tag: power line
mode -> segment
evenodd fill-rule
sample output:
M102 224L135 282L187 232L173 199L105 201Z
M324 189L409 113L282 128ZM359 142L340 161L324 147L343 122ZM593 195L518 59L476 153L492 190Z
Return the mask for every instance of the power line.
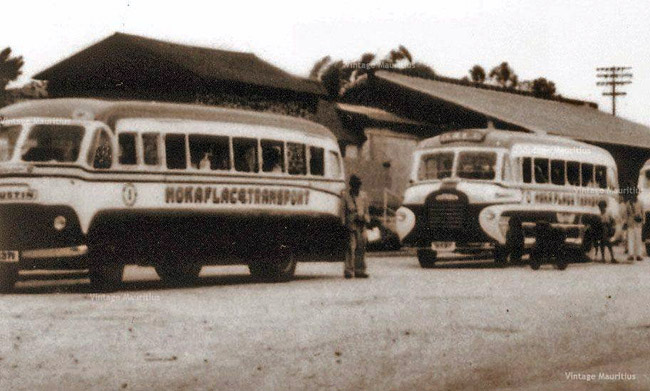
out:
M596 68L596 72L605 72L595 75L602 80L596 83L599 86L611 86L610 92L603 92L602 96L612 96L612 115L616 116L616 98L619 96L624 96L627 94L621 91L617 91L617 86L619 86L631 83L632 73L627 72L633 68L627 67L612 66L610 67L600 67Z

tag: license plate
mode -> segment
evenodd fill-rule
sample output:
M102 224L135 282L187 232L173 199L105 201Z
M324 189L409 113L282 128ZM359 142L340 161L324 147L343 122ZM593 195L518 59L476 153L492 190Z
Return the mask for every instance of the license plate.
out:
M19 260L19 252L17 251L0 251L0 262L4 262L9 263L18 262Z
M455 242L432 242L431 247L432 250L434 250L442 252L452 252L456 249L456 245Z

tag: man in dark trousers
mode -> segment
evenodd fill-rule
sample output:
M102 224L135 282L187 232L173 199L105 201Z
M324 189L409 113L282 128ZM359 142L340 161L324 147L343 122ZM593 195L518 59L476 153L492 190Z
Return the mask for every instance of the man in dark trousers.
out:
M359 177L352 175L349 180L349 189L343 191L342 198L344 211L345 223L349 233L350 244L346 255L344 275L346 279L354 277L359 278L369 278L366 272L365 253L366 244L365 227L370 221L368 199L366 193L360 190L362 183Z

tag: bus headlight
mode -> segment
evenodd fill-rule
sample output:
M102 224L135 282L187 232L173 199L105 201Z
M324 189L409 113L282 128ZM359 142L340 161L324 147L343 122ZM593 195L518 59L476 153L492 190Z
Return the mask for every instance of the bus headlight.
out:
M499 229L501 234L505 237L506 237L509 227L510 216L502 216L499 221Z
M57 216L53 221L53 225L54 229L58 231L62 231L66 226L67 225L67 221L65 217L63 216Z

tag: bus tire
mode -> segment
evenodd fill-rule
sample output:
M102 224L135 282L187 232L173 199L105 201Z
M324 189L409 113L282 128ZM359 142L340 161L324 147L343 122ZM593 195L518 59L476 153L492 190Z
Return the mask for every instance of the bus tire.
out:
M90 259L89 272L89 276L91 285L94 290L100 292L112 292L118 290L122 283L124 268L124 264L110 261L108 258L101 259L98 257L94 257Z
M202 268L201 264L191 263L167 261L155 266L156 272L161 280L165 283L176 285L190 284L196 282L198 279Z
M16 282L17 282L19 274L19 270L16 264L12 264L0 263L0 293L8 293L12 291Z
M532 270L539 270L543 262L543 260L540 253L538 255L537 251L533 250L530 255L530 265Z
M254 279L266 282L285 282L291 280L294 276L297 264L296 259L289 248L280 248L272 251L265 256L255 256L249 263L249 270L251 275Z
M648 242L646 242L645 245L646 251L646 255L650 256L650 243Z
M557 260L556 265L555 263L555 268L558 270L564 270L567 268L568 264L566 260Z
M433 250L427 249L417 249L417 255L418 261L421 267L426 269L434 267L437 259L437 252Z
M499 267L505 267L508 262L509 258L509 252L507 248L508 247L502 246L497 244L496 246L495 244L494 255L494 260L495 264Z

